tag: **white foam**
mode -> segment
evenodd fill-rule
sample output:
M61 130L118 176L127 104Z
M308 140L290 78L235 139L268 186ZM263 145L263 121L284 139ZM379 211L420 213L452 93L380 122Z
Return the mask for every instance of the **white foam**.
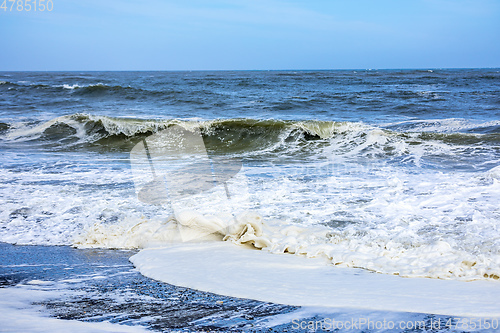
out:
M222 241L226 235L240 235L244 234L248 231L249 225L253 225L252 231L257 229L261 226L260 216L253 214L244 214L238 217L237 221L227 222L215 216L205 216L193 211L185 211L178 214L179 221L174 219L173 216L166 220L157 219L151 220L143 220L136 224L132 219L127 224L109 225L109 226L97 224L87 229L87 232L79 237L74 241L74 245L83 248L101 247L112 248L144 248L164 245L168 244L181 243L187 239L196 242L210 240L217 240Z
M7 167L0 170L0 181L11 185L1 188L0 202L2 206L0 213L0 220L2 224L0 231L0 241L19 244L62 245L71 245L73 239L87 227L96 223L110 224L126 218L135 219L136 223L145 215L157 210L157 207L148 207L136 201L131 181L131 174L125 170L118 172L110 165L103 164L102 167L88 168L85 156L71 156L72 160L65 160L61 157L52 167L44 168L34 166L24 167L19 170L13 170ZM18 153L11 152L6 155L6 160L14 163L20 158ZM99 159L95 158L91 163L101 163ZM117 185L130 183L130 187Z
M261 251L256 251L226 243L183 244L162 248L154 248L143 250L130 259L142 274L157 280L176 285L224 295L299 306L312 306L426 313L461 316L472 316L491 317L500 316L498 301L500 297L500 284L493 281L482 281L466 282L429 279L407 279L395 276L371 273L357 269L347 269L329 266L324 259L311 259L285 254L275 255Z
M59 86L57 87L61 87L65 89L73 90L82 87L77 84L70 85L66 84L61 85L63 86Z
M52 281L36 280L31 280L25 283L28 283L26 284L35 285L49 285L55 283Z
M496 167L491 169L488 173L489 176L497 180L500 180L500 166L498 166Z
M343 172L308 182L298 181L287 175L262 184L262 188L259 192L260 212L265 217L271 217L282 222L267 223L278 228L268 237L275 240L266 248L274 252L292 251L310 256L327 255L335 263L346 266L367 268L379 272L412 276L464 279L498 278L500 263L499 257L498 202L500 195L500 186L497 181L465 173L438 173L430 171L411 174L393 168L382 167L366 170L350 169L348 176ZM302 230L298 235L287 235L286 227L291 224ZM323 225L329 226L318 232L303 230L314 225L318 226L320 220ZM261 169L262 173L277 174L271 170ZM311 170L316 174L320 170Z
M412 132L422 131L426 132L445 133L464 132L476 129L483 128L500 126L500 121L496 120L486 121L476 121L468 119L454 118L449 118L445 119L435 119L417 120L413 120L381 124L382 127L391 126L408 126Z
M292 181L285 176L263 184L264 188L257 192L261 214L268 217L264 219L254 212L248 215L243 214L233 227L217 230L208 239L229 240L237 244L247 244L272 253L292 253L310 257L326 257L333 264L344 267L357 267L381 273L392 274L408 277L422 277L459 280L496 279L500 278L500 259L496 209L500 195L500 182L493 178L480 177L471 179L467 174L456 174L453 178L429 173L423 182L420 173L416 179L404 173L393 173L391 178L382 178L388 174L388 170L380 169L381 178L351 180L347 183L336 177L320 179L316 182ZM229 225L217 217L217 210L208 203L199 210L210 214L192 213L183 221L165 218L139 219L135 216L128 217L115 224L96 224L90 227L73 244L81 247L143 248L181 242L180 229L189 231L195 234L217 225ZM196 221L192 227L184 229L189 224L190 216ZM330 225L329 221L338 216L339 220ZM325 192L317 190L328 186L332 186ZM351 191L347 196L343 191Z

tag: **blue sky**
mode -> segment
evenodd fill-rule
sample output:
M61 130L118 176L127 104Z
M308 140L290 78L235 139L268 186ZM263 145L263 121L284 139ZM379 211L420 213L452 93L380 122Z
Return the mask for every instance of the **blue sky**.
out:
M500 67L500 0L494 0L282 0L212 1L130 0L53 0L52 12L19 12L0 9L0 70L160 70L335 69Z

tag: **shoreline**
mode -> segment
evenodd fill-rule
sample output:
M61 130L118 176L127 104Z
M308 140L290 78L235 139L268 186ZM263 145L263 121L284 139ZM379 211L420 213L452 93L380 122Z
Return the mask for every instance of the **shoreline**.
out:
M0 248L5 258L1 267L0 294L2 311L10 310L11 318L21 311L33 309L40 312L32 317L35 324L41 316L54 318L63 327L69 327L77 322L107 325L111 323L123 330L133 328L167 332L301 332L307 329L307 323L325 323L329 320L346 323L355 320L365 320L377 323L384 321L425 322L427 326L438 321L443 324L434 332L450 332L453 328L441 326L452 318L432 314L361 310L357 309L289 306L240 298L228 297L167 284L150 279L140 274L128 259L138 250L78 249L67 246L15 245L0 243ZM417 328L405 330L409 332L419 332ZM358 332L352 329L340 329L346 332ZM389 330L397 333L402 330ZM358 331L372 332L366 329ZM489 330L474 330L480 332Z
M140 326L155 331L231 331L245 329L252 329L257 332L259 324L266 318L296 310L296 307L222 296L158 282L140 274L128 259L139 251L127 250L89 249L78 249L66 246L14 245L0 242L0 250L5 257L0 267L0 297L23 298L23 306L15 305L17 309L41 308L44 315L67 321L108 322L129 326ZM0 309L12 308L16 300L12 298L10 304L0 302ZM220 318L213 322L214 316ZM31 298L29 294L36 295Z

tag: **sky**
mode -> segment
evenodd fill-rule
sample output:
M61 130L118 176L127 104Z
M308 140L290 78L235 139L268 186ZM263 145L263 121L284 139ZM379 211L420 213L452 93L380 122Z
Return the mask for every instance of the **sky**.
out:
M51 11L19 10L7 0L6 7L0 9L0 71L21 70L60 71L111 70L236 70L339 69L458 68L477 68L500 67L500 0L243 0L239 1L209 0L44 0L52 3Z

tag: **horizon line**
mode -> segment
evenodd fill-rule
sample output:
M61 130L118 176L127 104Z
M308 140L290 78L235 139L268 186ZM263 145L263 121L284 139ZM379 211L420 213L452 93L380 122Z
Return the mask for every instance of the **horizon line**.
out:
M250 71L259 72L282 71L358 71L401 70L407 71L410 70L459 70L466 69L470 70L493 69L500 69L500 65L499 67L418 67L410 68L412 67L404 68L354 68L322 69L143 69L139 70L135 69L119 70L85 70L81 69L61 70L0 70L0 72L237 72Z

